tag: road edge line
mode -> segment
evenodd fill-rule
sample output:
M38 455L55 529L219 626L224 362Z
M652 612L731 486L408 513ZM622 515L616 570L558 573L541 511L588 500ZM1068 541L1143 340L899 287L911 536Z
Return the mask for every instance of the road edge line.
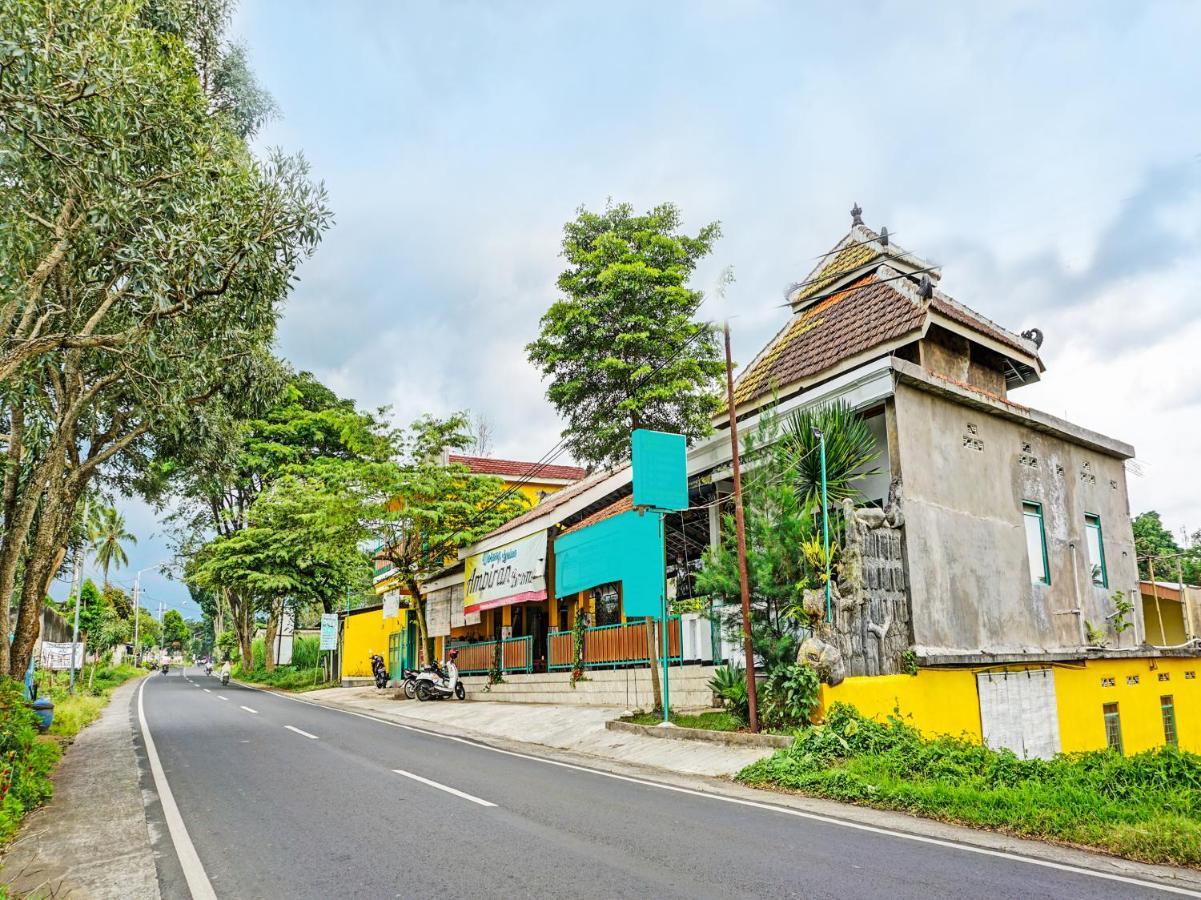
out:
M143 696L146 682L144 679L138 690L138 717L146 753L155 787L175 852L193 900L216 900L216 895L192 842L168 782L150 732L144 710Z
M506 755L655 788L764 810L839 826L982 855L1007 859L1028 864L1200 899L1201 891L1191 887L1104 871L1073 863L1059 862L1013 851L882 827L780 805L670 784L494 746L483 741L448 734L413 725L393 721L380 716L302 698L297 696L240 682L245 687L301 703L464 744Z

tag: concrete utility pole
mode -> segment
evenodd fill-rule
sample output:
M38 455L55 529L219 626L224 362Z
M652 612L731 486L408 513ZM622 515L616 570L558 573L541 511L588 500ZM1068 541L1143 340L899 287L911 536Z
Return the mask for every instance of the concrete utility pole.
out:
M69 683L68 692L73 694L76 675L76 661L80 616L80 609L82 586L82 577L85 551L82 543L77 550L73 579L73 586L75 593L75 606L71 650ZM86 497L83 520L85 529L84 542L88 539L86 531L90 512L90 497Z
M749 729L753 734L759 731L757 711L757 693L756 689L746 553L745 525L740 470L740 458L737 428L737 419L733 386L730 328L727 321L724 327L724 335L726 366L727 394L732 454L732 470L734 493L737 547L743 627L746 685L747 689Z

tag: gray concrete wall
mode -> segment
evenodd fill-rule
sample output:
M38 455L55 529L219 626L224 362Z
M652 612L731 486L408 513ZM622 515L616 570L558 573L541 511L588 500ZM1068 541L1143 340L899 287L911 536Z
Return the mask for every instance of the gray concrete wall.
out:
M895 392L897 431L895 454L899 461L914 642L919 654L1052 652L1077 649L1083 644L1081 617L1069 612L1080 605L1084 618L1101 628L1115 609L1110 595L1119 590L1137 599L1137 576L1123 462L1117 458L901 382ZM1035 584L1030 575L1022 513L1023 500L1042 503L1051 585ZM1083 523L1085 513L1101 516L1109 588L1092 585ZM1109 632L1109 647L1132 646L1143 637L1141 610L1136 602L1135 625L1120 638Z

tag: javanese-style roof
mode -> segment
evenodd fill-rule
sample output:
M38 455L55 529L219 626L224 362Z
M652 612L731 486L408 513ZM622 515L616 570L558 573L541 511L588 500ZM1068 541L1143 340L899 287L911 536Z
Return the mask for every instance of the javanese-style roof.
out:
M787 293L793 316L739 376L734 394L738 405L803 382L813 382L851 358L878 356L924 335L932 321L959 331L993 346L1007 361L1007 376L1012 386L1035 380L1043 369L1035 340L1017 335L956 301L936 288L941 269L895 245L884 230L880 234L862 225L857 216L850 232L819 260L812 272Z
M525 478L534 483L548 481L564 480L573 482L582 479L587 473L585 469L579 467L563 465L543 465L533 462L525 462L476 456L450 454L449 462L466 465L475 474L483 474L514 478Z

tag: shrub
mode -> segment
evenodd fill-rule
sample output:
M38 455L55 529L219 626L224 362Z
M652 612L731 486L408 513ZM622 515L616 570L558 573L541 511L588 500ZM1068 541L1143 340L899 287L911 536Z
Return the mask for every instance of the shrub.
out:
M24 697L23 684L6 677L0 679L0 843L9 840L16 831L25 812L47 801L54 790L49 775L60 753L58 743L38 738L36 717Z
M749 703L744 669L740 667L721 666L715 669L713 677L709 682L709 686L717 697L721 699L726 709L744 725L749 722Z
M806 726L813 711L818 706L820 681L814 669L806 665L793 663L772 669L761 690L762 700L759 704L761 723L772 730L794 729Z
M299 669L314 669L318 667L320 654L320 639L315 636L303 636L295 639L293 644L292 659L292 667Z
M862 717L852 706L833 704L824 724L801 732L790 747L741 771L739 778L749 783L778 786L843 801L860 803L1038 837L1050 837L1148 861L1192 865L1201 865L1201 756L1167 747L1126 757L1110 750L1058 755L1051 759L1020 759L1008 750L993 750L965 739L943 736L927 740L897 716L883 722Z
M251 647L251 656L254 670L264 669L266 661L266 650L264 638L253 639Z

